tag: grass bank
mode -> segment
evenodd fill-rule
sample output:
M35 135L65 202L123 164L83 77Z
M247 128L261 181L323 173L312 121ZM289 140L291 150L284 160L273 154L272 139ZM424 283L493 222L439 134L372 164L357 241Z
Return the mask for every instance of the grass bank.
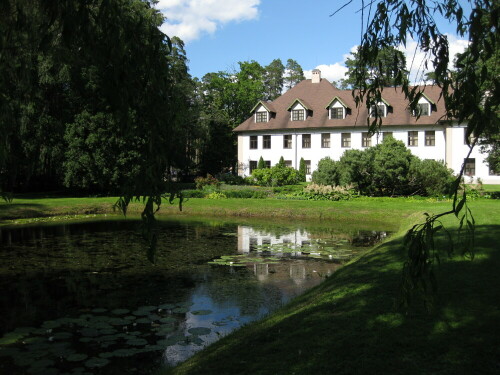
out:
M247 326L207 348L176 368L169 370L163 374L288 374L498 374L500 369L500 278L498 270L500 266L500 201L478 201L471 204L477 220L476 247L477 255L473 262L458 255L443 261L437 270L439 289L436 307L428 314L416 300L410 313L404 314L395 308L402 265L404 257L401 246L403 232L421 215L408 216L403 220L401 229L393 238L341 269L321 285L305 294L262 321ZM456 223L451 217L444 221L449 228L456 228ZM358 201L358 210L363 205Z

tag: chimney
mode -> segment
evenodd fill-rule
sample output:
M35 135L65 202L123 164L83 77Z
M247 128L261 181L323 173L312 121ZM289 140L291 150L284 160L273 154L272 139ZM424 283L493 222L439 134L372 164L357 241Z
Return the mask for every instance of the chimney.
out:
M312 71L312 83L320 83L321 79L321 71L319 69L315 69L313 70Z

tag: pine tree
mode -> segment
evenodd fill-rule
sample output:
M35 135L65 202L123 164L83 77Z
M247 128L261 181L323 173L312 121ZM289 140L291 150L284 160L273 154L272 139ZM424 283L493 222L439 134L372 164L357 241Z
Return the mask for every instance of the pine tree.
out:
M301 157L299 164L299 172L301 177L301 181L304 182L306 181L306 172L307 170L305 160L302 158Z
M304 73L302 68L298 62L292 59L288 59L287 62L286 66L285 85L287 89L291 89L293 87L298 83L305 79Z
M266 165L262 156L261 156L258 162L257 169L262 169L266 168Z

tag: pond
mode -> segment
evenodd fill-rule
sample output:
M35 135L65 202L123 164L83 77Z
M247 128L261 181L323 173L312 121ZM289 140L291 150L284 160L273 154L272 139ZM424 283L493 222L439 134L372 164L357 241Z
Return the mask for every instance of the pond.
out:
M159 221L159 237L156 264L147 261L145 246L140 234L140 220L109 219L51 225L0 227L0 317L0 373L33 374L148 374L164 366L172 366L186 359L197 351L244 324L263 317L333 273L347 260L384 238L388 232L359 230L338 231L326 226L241 224L215 221Z

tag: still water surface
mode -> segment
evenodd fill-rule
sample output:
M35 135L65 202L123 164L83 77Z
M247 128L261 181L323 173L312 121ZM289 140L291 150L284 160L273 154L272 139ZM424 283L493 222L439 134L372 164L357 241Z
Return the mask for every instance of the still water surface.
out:
M186 359L195 352L244 324L264 316L329 276L347 260L386 236L385 232L351 230L346 233L326 227L316 227L281 225L242 225L207 221L193 222L160 221L157 261L153 266L146 258L144 244L140 235L140 222L136 220L98 221L57 225L29 226L0 229L0 373L27 374L145 374L164 366L172 366Z

